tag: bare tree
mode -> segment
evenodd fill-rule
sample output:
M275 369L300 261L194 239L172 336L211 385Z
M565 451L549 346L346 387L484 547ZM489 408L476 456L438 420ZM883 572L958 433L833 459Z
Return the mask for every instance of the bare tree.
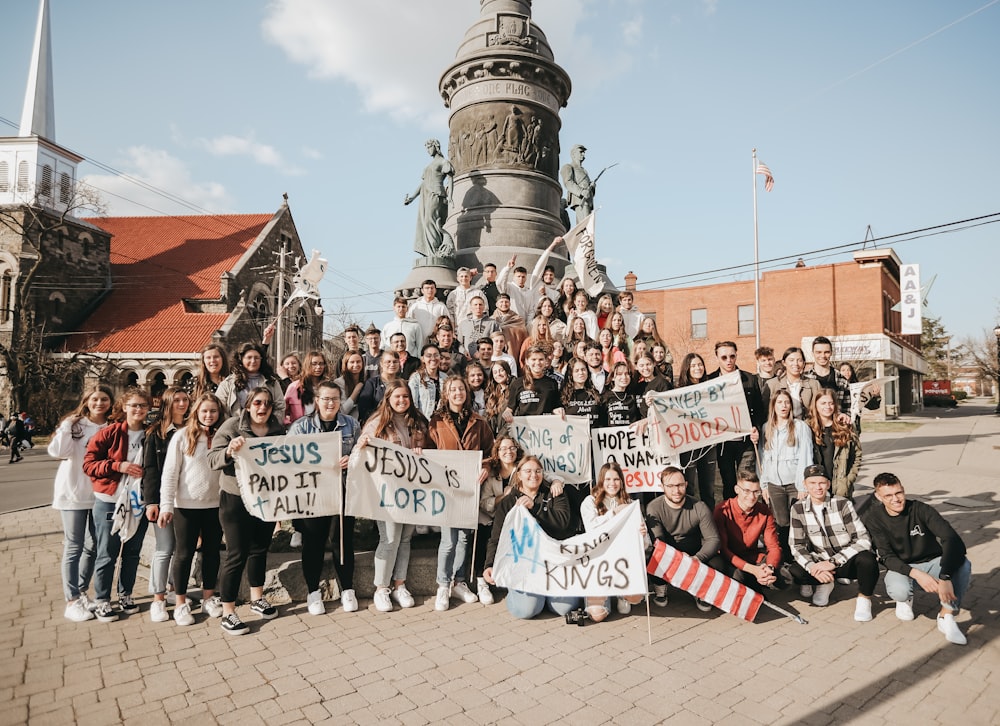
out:
M33 285L46 260L46 243L60 230L77 223L73 218L79 214L106 215L106 204L93 187L78 182L57 209L50 207L37 192L29 203L0 207L0 225L20 240L19 269L16 288L11 291L10 299L0 302L11 306L4 311L11 323L10 331L0 337L0 366L5 368L10 387L11 406L15 410L26 410L33 394L47 390L53 381L64 380L62 374L51 367L59 368L59 362L51 359L46 343L48 322L33 302Z

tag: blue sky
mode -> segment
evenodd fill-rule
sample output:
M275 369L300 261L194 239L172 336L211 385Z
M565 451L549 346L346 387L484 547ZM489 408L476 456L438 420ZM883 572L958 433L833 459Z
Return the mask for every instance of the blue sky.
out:
M573 93L562 113L562 149L584 142L592 172L616 161L598 190L597 249L616 285L633 269L643 289L651 282L753 262L751 148L773 170L775 189L758 195L761 259L803 255L810 264L849 260L851 250L810 256L804 253L862 241L869 224L877 238L1000 212L999 1L851 0L834 4L771 0L534 0L533 16L573 80ZM362 323L390 317L391 291L410 271L415 210L401 203L421 178L427 137L447 138L447 112L441 105L436 83L480 9L477 0L299 0L142 3L124 0L51 0L58 143L214 212L272 212L286 191L305 248L319 248L333 265L323 285L325 309L348 307ZM1000 224L989 224L892 244L904 262L920 263L925 279L936 273L929 308L956 337L978 334L997 323ZM4 7L5 42L0 45L0 117L19 121L37 9L36 0L19 0ZM88 163L80 171L106 193L113 214L193 213ZM747 271L700 278L752 279ZM17 131L0 123L0 135Z

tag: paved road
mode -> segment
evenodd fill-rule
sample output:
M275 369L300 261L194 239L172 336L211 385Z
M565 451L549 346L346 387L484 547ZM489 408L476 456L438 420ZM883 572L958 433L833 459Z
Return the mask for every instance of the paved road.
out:
M172 623L152 624L144 613L113 624L73 624L63 619L58 568L61 537L56 513L46 508L0 516L0 570L9 582L0 606L0 723L158 724L178 721L252 724L329 723L680 724L995 724L1000 706L1000 651L996 642L1000 578L1000 545L997 541L997 473L1000 469L1000 421L988 406L975 404L915 419L924 425L905 434L865 434L862 486L881 470L896 471L911 492L939 506L969 545L975 579L959 621L969 637L968 647L949 646L934 628L935 603L918 597L915 622L897 622L879 587L874 622L855 624L850 588L838 587L829 608L811 608L790 592L778 601L804 613L811 623L805 627L764 611L752 625L720 613L701 614L688 596L678 593L650 619L653 643L647 645L647 620L641 613L578 629L548 617L526 622L512 621L503 606L461 605L446 613L434 613L432 599L419 599L416 608L381 615L365 600L358 614L332 610L324 617L307 616L303 603L280 607L281 617L267 623L250 617L252 634L241 638L225 638L214 621L179 630Z
M24 452L22 461L12 464L8 463L9 451L5 450L0 458L0 514L52 504L53 480L59 462L48 456L44 447L38 445Z

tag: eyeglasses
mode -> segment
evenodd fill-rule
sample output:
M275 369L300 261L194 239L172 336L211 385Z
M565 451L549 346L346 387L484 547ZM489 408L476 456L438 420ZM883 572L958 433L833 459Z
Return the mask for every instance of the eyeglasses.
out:
M136 409L148 409L150 404L144 403L129 403L125 405L125 408Z
M339 403L341 399L338 397L319 397L319 402L325 405L331 405L335 403Z
M250 406L269 408L272 406L272 402L265 400L254 400L250 402Z
M745 494L749 496L758 497L762 496L762 492L760 489L756 490L751 490L735 485L736 491Z
M542 476L542 469L523 469L520 473L524 476Z
M497 450L500 452L515 452L517 451L517 447L513 446L502 446Z
M736 359L736 355L722 355L718 356L720 360L734 360Z

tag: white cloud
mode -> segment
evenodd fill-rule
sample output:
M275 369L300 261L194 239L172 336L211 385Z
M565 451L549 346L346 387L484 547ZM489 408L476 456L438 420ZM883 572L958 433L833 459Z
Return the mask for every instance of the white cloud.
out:
M83 176L82 181L98 190L107 202L109 214L116 216L145 216L163 214L199 214L199 209L222 213L232 208L233 200L222 184L214 182L196 182L184 162L165 151L142 146L127 148L125 160L117 163L126 176L96 174ZM195 209L186 206L175 198L194 205Z
M304 173L301 169L293 166L286 162L279 151L270 145L258 142L251 133L245 136L226 134L210 139L198 139L197 144L211 154L217 156L247 156L257 163L266 166L271 167L285 174L296 175Z
M706 13L710 15L714 15L717 11L719 0L701 0L702 4L705 9Z
M303 146L300 151L304 157L311 160L321 160L325 158L324 154L321 150L308 146Z
M640 15L622 24L622 34L624 42L629 46L635 46L639 44L642 39L642 31L643 17Z
M388 114L400 123L418 123L429 129L440 129L447 124L447 115L437 90L437 79L453 60L466 30L475 22L479 12L472 0L412 0L407 2L332 0L271 0L261 27L265 38L282 49L291 60L305 66L314 78L342 80L358 88L365 111ZM544 31L558 63L569 71L576 85L598 85L629 68L631 61L615 48L595 48L594 39L582 33L580 26L601 5L595 0L548 0L534 3L531 19Z

